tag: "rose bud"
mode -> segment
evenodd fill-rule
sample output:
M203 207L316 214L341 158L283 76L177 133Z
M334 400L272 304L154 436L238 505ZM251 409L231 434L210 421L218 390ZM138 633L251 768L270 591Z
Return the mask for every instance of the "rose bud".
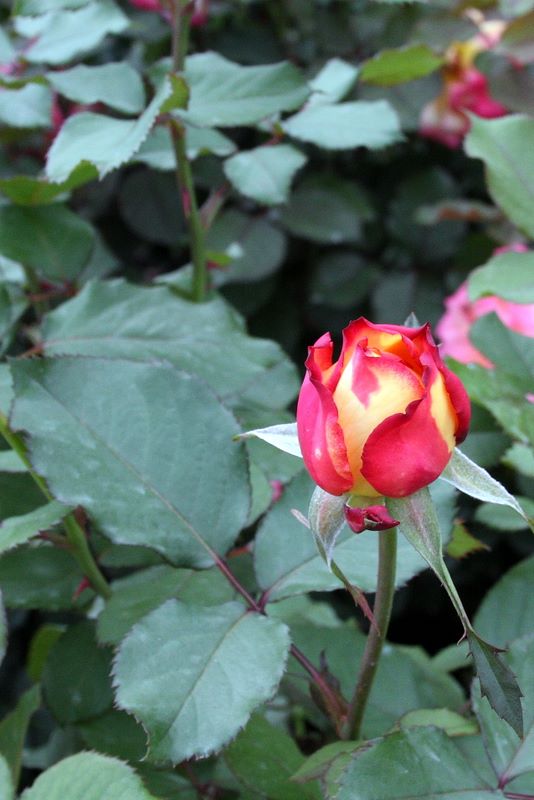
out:
M398 525L399 521L391 517L386 507L382 505L372 505L362 508L345 505L344 512L345 518L349 526L354 533L360 533L366 530L373 530L377 531L389 529Z
M376 325L360 317L343 330L343 346L338 360L332 364L333 344L329 334L325 334L310 349L306 363L307 371L299 396L297 412L298 435L305 464L315 482L328 493L335 495L349 494L367 497L402 497L412 494L435 480L446 467L455 445L466 437L470 416L470 403L462 383L443 363L428 325L415 328L393 325Z

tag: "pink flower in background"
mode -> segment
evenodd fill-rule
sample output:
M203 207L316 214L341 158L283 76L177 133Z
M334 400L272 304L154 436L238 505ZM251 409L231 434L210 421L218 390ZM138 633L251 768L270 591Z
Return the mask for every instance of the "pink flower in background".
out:
M130 0L131 4L142 10L158 12L163 13L164 10L162 5L159 0Z
M490 97L487 78L475 68L471 67L463 72L460 80L451 82L448 91L450 104L452 109L459 112L470 111L481 117L488 118L494 118L502 116L507 113L507 109L501 104Z
M208 21L209 13L209 0L195 0L191 3L192 9L190 22L193 27L199 27L203 25ZM161 13L166 19L170 19L169 11L166 5L160 0L130 0L131 4L142 10Z
M498 43L503 27L491 28L465 43L454 43L447 52L447 61L442 71L444 86L440 95L424 107L421 114L419 129L422 135L439 142L453 149L459 147L470 126L468 112L484 118L498 118L508 113L506 108L490 96L487 78L473 66L476 56Z
M496 313L503 325L520 334L534 338L534 304L522 304L511 302L495 296L482 297L474 301L469 300L467 282L464 282L456 291L445 300L446 311L436 327L436 332L442 343L440 348L441 356L449 356L462 363L475 363L490 369L494 365L470 342L469 334L472 324L481 317L493 312ZM521 244L496 248L495 254L506 252L527 252L528 248Z

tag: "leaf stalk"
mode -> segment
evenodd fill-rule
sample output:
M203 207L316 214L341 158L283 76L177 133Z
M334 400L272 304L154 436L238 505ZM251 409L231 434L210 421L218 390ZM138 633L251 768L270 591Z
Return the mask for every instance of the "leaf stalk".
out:
M63 520L63 524L69 546L69 550L78 563L83 573L87 578L95 591L106 600L113 594L95 560L88 545L85 533L77 521L73 513L69 513ZM10 429L6 416L0 413L0 433L6 442L19 457L27 468L28 472L47 500L51 501L55 498L50 491L44 479L34 470L27 453L25 445L21 437Z
M182 207L188 230L192 265L193 263L192 297L197 302L201 302L205 299L207 287L207 267L205 251L205 233L198 205L190 162L187 156L185 127L175 118L171 118L168 123L174 149L176 162L176 176L181 198ZM174 73L183 73L189 38L190 12L189 6L183 4L182 0L175 0L172 9L172 69Z

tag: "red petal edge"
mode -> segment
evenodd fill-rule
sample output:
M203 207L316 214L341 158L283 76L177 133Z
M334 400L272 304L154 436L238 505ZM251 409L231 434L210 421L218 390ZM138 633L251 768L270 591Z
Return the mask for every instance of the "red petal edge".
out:
M451 454L430 412L430 394L428 390L426 396L409 404L405 413L396 414L384 420L370 435L363 449L361 474L374 488L386 497L401 497L408 496L434 481L442 473L450 458Z
M450 370L444 365L441 370L445 383L446 388L457 416L458 423L455 434L456 442L460 443L466 438L469 427L471 415L471 404L467 392L460 379Z
M354 481L350 469L342 430L338 421L338 412L330 390L323 382L323 372L330 368L333 345L327 333L309 351L309 356L306 362L308 370L299 395L297 410L297 426L299 439L305 464L313 480L327 492L334 495L344 494L352 488Z

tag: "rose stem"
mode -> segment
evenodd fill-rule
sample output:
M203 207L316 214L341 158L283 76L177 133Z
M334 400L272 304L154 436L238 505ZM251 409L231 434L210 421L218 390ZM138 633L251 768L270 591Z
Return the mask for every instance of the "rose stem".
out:
M101 572L89 548L85 534L72 512L63 519L63 524L69 546L69 551L78 563L83 573L87 578L95 591L104 598L108 599L112 593L107 581ZM43 478L35 472L28 457L24 443L21 438L10 430L6 417L0 413L0 433L11 448L16 453L27 468L28 472L43 494L50 501L54 500Z
M171 117L168 122L173 143L176 161L176 176L181 198L183 212L188 227L191 256L193 267L192 296L195 301L202 302L205 298L207 282L207 272L204 242L204 231L196 197L191 167L186 150L185 128L178 119ZM190 17L190 10L183 0L172 0L172 69L174 73L183 72L188 44Z
M376 624L370 627L362 660L354 693L349 706L343 738L356 740L360 737L361 725L376 672L389 624L393 602L395 587L397 543L397 529L393 528L378 533L379 541L378 545L379 553L377 584L373 612Z

